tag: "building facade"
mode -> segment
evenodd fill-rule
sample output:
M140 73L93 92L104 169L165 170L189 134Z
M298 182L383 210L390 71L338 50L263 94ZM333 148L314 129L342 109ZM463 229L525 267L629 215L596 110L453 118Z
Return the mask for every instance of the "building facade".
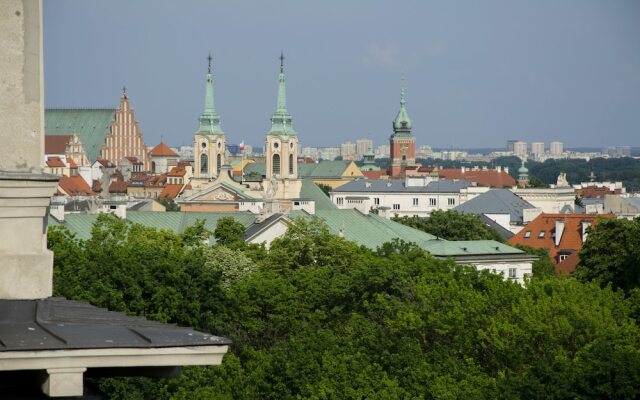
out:
M211 56L209 56L209 63L206 77L205 96L205 107L199 118L199 127L194 136L194 185L199 186L208 181L216 178L219 174L222 166L225 162L226 137L221 128L221 119L215 108L214 95L214 88L211 61Z
M562 156L564 151L563 144L564 143L557 141L553 141L555 142L550 142L549 149L549 154L553 157L558 157Z
M393 133L390 138L390 151L389 176L394 177L399 177L403 175L405 168L416 165L415 158L415 138L412 134L412 123L405 106L406 102L405 99L404 88L401 89L400 109L393 123Z
M140 132L139 125L135 118L134 112L130 105L128 97L124 89L120 101L120 107L116 110L114 119L111 123L111 127L110 132L106 135L105 142L101 149L101 158L117 164L126 157L134 157L142 162L145 170L149 170L150 166L150 159L147 147L144 142L143 134Z

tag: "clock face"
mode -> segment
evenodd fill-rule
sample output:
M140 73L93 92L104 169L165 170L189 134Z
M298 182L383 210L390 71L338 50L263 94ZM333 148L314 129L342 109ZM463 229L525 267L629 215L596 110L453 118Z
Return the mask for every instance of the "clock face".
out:
M406 154L408 150L408 146L406 145L402 145L400 148L401 153Z

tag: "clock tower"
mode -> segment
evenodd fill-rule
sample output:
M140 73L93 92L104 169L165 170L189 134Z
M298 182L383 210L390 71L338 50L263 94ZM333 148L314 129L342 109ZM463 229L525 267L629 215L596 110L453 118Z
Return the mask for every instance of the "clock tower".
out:
M401 89L400 109L393 123L393 133L390 138L390 153L389 170L388 172L390 177L399 177L403 175L407 166L416 166L415 155L415 138L412 134L412 122L405 107L405 102L404 88Z

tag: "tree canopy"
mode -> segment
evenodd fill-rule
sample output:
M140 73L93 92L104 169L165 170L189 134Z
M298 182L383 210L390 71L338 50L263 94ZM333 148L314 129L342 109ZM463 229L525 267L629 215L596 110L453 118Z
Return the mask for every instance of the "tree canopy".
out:
M505 241L497 232L486 225L475 214L466 214L451 210L446 211L440 210L435 210L426 218L413 216L413 217L404 216L391 218L395 221L447 240L494 240L502 242Z
M49 245L55 252L55 294L90 301L97 305L165 321L186 324L234 340L220 367L187 367L178 379L153 381L145 378L102 378L97 385L111 399L375 399L525 398L530 399L637 398L640 385L640 331L633 317L634 300L595 282L581 282L572 278L533 279L524 287L489 272L436 259L412 244L395 241L373 251L331 234L324 225L315 221L296 220L284 236L273 241L269 250L232 249L220 244L211 247L197 240L185 240L181 235L145 228L109 216L99 217L90 240L80 241L61 228L50 229Z

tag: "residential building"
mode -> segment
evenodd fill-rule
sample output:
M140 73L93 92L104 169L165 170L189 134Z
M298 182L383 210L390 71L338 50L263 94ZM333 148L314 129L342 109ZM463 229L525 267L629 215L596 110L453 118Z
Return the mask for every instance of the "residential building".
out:
M318 148L318 160L325 160L332 161L336 159L341 153L341 148L337 147L320 147L322 148Z
M521 158L525 158L528 156L528 152L527 143L523 141L518 141L513 144L513 154Z
M566 180L566 174L561 173L558 178L557 184L547 188L540 188L518 187L511 189L514 193L534 206L541 209L543 213L553 214L560 213L573 213L575 210L575 192L574 188L570 186Z
M552 141L554 142L550 142L549 151L550 156L555 157L560 157L562 156L564 152L563 143L558 141Z
M420 145L416 151L416 158L427 158L431 157L433 152L431 147L427 145L422 145L421 147Z
M361 138L356 140L356 156L358 160L362 160L365 154L371 149L373 149L373 144L372 140L365 138Z
M573 186L577 195L582 198L604 198L608 194L615 194L617 195L626 193L626 189L621 181L615 182L608 182L584 182L574 185Z
M347 143L342 143L340 147L340 156L341 156L343 160L347 160L352 161L356 159L356 144L355 144L351 142L345 142Z
M506 242L511 245L522 245L547 250L558 271L569 273L573 272L578 260L570 256L580 251L587 237L587 230L591 225L596 225L601 218L614 218L614 215L603 215L597 216L585 214L556 214L542 213Z
M445 210L452 209L466 201L468 197L465 189L471 186L471 182L463 181L443 180L427 177L407 177L403 179L356 180L333 189L330 193L331 201L340 209L356 209L363 213L367 213L371 210L377 210L380 215L391 219L394 215L405 216L420 216L425 217L435 210Z
M545 149L544 142L532 142L531 145L531 154L534 158L535 159L539 159L539 157L544 156L545 152Z
M386 144L376 147L376 148L374 152L376 158L389 158L390 156L390 146Z
M395 178L403 176L405 168L416 166L415 153L415 138L412 134L412 121L409 116L405 106L406 103L404 89L402 87L400 99L400 108L393 123L393 133L389 139L390 155L388 171L388 175Z
M512 154L515 153L515 143L520 142L520 140L516 140L512 139L510 140L508 140L506 146L506 150L507 152Z
M454 210L462 213L478 215L483 220L486 218L496 223L500 228L495 227L492 223L490 226L502 234L505 239L508 239L521 230L523 226L529 223L543 211L522 199L508 189L492 189L474 197L454 208Z
M77 134L72 134L70 135L49 135L45 136L45 158L52 156L58 156L61 158L71 158L75 164L82 167L91 165L90 164L83 146Z
M610 194L606 194L604 197L604 202L603 206L604 212L612 213L619 217L623 218L632 219L640 216L640 197L636 196Z
M602 153L604 155L606 155L613 158L626 157L631 157L631 150L630 146L613 146L611 147L607 147L603 148Z
M162 142L156 146L151 150L149 154L151 158L151 168L149 172L159 174L168 172L172 168L178 165L179 155L173 150L168 146Z

